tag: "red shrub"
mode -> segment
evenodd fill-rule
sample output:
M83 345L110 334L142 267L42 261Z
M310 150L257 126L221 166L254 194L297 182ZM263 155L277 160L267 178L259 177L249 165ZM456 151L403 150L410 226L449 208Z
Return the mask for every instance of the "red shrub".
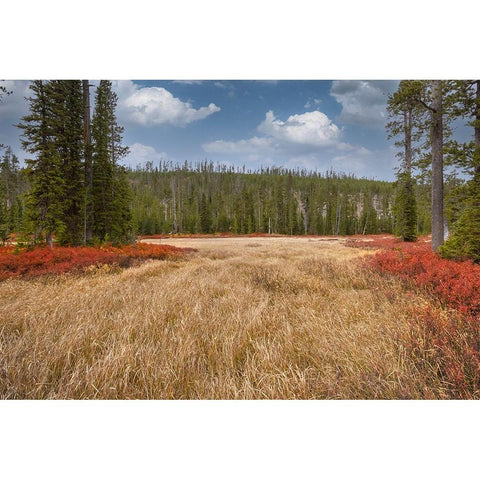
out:
M22 249L17 252L13 246L0 247L0 281L13 276L34 276L43 274L54 273L58 274L81 269L90 265L112 264L116 263L127 267L133 259L162 259L176 257L193 250L166 245L138 244L118 247L106 246L97 248L91 247L56 247L52 249L48 247L39 247L32 249Z
M425 242L409 243L389 240L376 242L374 246L382 246L381 250L366 260L368 266L378 271L398 276L412 287L419 287L440 301L444 306L454 309L449 315L442 314L440 309L412 307L411 323L412 334L407 349L414 358L419 358L428 365L437 365L438 374L450 396L456 398L479 398L480 394L480 266L468 261L457 262L444 259L437 254L431 251L431 245Z
M426 290L448 306L456 309L466 315L475 317L480 315L480 266L468 261L458 262L444 259L430 250L430 246L413 246L387 250L382 250L369 259L370 266L383 272L392 273Z

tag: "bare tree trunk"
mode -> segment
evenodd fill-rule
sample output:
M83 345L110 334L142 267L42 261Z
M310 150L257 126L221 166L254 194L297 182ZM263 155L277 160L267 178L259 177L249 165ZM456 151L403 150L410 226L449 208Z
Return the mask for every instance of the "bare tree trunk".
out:
M474 165L474 174L476 178L480 179L480 157L480 139L480 80L476 80L475 114L474 133L475 156Z
M408 111L404 110L404 127L405 149L405 172L410 175L412 167L412 118L413 114L411 106Z
M51 248L53 248L53 241L52 232L47 232L46 235L46 241L47 245Z
M435 252L444 242L443 184L443 130L442 107L442 86L440 80L433 80L432 83L432 180L432 248Z

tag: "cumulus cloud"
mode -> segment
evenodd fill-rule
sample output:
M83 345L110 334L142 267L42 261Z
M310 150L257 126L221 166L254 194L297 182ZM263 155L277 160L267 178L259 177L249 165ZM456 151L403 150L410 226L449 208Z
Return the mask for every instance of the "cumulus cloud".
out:
M212 103L206 106L195 109L190 102L184 102L178 98L173 96L169 91L161 87L141 87L130 81L117 81L116 88L119 96L118 109L118 116L120 120L126 123L135 123L143 126L166 125L166 124L183 127L195 121L201 120L216 112L220 111L221 108Z
M398 81L369 81L343 80L341 81L333 81L330 93L335 100L342 105L342 110L336 121L349 124L355 124L372 128L384 128L386 117L387 96L397 88Z
M348 143L342 141L342 130L329 119L325 114L319 111L309 112L290 116L285 120L278 119L273 112L269 111L265 114L265 119L258 125L257 131L263 135L235 141L218 140L203 145L203 149L208 153L226 155L246 163L250 160L261 160L262 165L275 164L294 168L299 166L309 169L332 170L368 177L374 175L380 178L392 178L392 166L395 162L394 156L390 150L370 150L362 146Z
M257 131L263 135L235 141L219 140L204 144L203 148L206 152L231 155L266 155L274 153L278 154L294 152L298 154L302 154L332 147L339 148L348 148L348 144L340 143L341 131L326 115L319 111L309 112L302 114L291 115L284 121L278 119L272 111L268 111L263 121L258 125Z
M172 159L164 152L157 152L155 148L147 145L142 144L137 142L129 146L129 154L121 161L125 165L134 168L140 165L144 165L148 162L152 162L153 164L158 166L158 162L161 160L168 161Z
M287 143L307 145L317 147L324 147L337 143L341 135L341 130L323 113L319 111L307 112L303 114L290 115L286 121L275 118L274 112L270 111L266 113L265 120L257 127L258 131L277 140L282 143Z

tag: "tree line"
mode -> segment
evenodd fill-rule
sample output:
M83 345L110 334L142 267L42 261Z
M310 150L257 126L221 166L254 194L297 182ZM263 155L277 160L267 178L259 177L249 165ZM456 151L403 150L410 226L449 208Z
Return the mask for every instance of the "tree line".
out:
M392 233L394 225L393 206L395 190L394 183L363 178L332 172L324 173L277 168L262 168L253 172L205 161L192 165L186 161L182 166L160 161L156 167L151 162L128 173L133 192L132 213L138 233L144 235L160 233L201 233L228 232L241 234L256 233L339 235L378 233ZM415 187L419 204L429 205L429 189L419 182ZM419 214L416 227L421 233L428 233L430 226L429 215Z

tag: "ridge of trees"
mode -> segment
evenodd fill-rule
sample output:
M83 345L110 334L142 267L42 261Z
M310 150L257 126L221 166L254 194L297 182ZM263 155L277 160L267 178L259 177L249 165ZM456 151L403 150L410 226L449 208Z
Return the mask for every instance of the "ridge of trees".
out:
M143 235L166 233L210 233L214 232L334 235L342 235L370 233L391 233L393 226L392 206L394 191L394 183L329 172L323 173L301 169L289 169L270 167L250 170L206 162L175 164L160 161L155 168L151 162L128 173L133 193L132 213L137 232ZM419 215L417 228L422 233L428 233L430 226L430 218L422 212L428 212L429 206L428 185L419 182L414 188L419 204L426 207Z

